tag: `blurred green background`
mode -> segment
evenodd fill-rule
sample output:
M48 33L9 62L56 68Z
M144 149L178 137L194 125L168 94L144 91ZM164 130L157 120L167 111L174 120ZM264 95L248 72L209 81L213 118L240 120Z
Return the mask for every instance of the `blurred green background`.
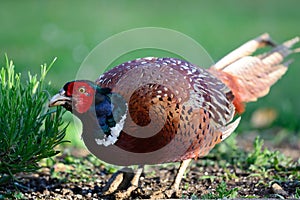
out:
M49 90L53 95L64 83L73 79L82 61L97 44L113 35L129 29L141 27L162 27L177 30L191 37L200 43L216 61L230 51L246 41L266 32L270 33L273 39L278 42L300 35L300 1L294 0L285 1L277 0L269 0L261 1L257 0L245 1L230 0L224 1L217 0L205 1L192 0L184 1L169 0L161 1L157 0L153 1L134 0L130 1L81 1L77 0L61 1L5 1L0 2L0 55L8 54L14 61L18 71L26 74L28 70L38 73L40 68L40 64L51 62L55 56L59 58L48 75L48 80L52 82L53 90ZM247 104L247 111L244 116L240 128L251 128L250 119L253 112L259 108L270 108L279 114L272 126L278 126L298 132L300 117L300 97L299 93L300 89L299 77L300 73L300 54L291 56L295 60L286 75L272 89L269 95L255 103ZM149 51L144 51L145 56L149 56ZM132 54L130 59L134 59L136 55Z

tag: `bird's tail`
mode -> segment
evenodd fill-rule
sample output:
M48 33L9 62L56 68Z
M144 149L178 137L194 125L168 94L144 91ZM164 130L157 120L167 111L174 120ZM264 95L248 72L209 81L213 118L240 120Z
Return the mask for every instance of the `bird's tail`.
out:
M299 37L296 37L283 43L284 44L277 45L272 41L268 34L264 34L254 39L249 41L230 53L219 61L213 66L209 70L226 84L232 91L235 97L233 102L236 108L237 113L242 113L244 110L244 103L257 100L257 98L265 96L269 91L270 87L280 79L282 75L284 75L288 68L288 65L293 61L291 60L284 61L285 57L292 53L300 52L300 48L292 49L293 45L299 42ZM271 46L271 50L260 54L252 55L256 50L266 46Z

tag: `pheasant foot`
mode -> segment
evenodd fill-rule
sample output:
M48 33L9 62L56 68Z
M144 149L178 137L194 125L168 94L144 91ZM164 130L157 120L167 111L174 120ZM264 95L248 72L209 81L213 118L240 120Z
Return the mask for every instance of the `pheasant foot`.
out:
M138 188L139 182L140 177L143 171L143 166L139 166L135 174L131 168L124 168L115 173L109 180L107 184L103 189L103 195L109 195L115 193L116 200L117 199L125 199L129 197L134 190Z
M152 196L151 194L151 199L165 198L165 197L169 198L174 197L179 197L181 192L179 188L179 186L183 177L184 174L192 159L189 159L182 161L178 171L175 179L171 187L165 190L161 191L154 192Z

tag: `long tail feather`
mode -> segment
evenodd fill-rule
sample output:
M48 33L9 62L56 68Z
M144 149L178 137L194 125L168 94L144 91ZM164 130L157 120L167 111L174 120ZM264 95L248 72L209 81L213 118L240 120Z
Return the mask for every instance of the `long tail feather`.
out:
M257 100L257 98L265 96L269 91L271 86L279 80L286 72L292 60L284 62L284 58L293 53L299 52L299 49L291 49L295 44L299 42L299 36L287 41L280 45L276 45L271 39L268 34L264 34L248 42L230 53L210 68L210 71L222 80L232 91L235 97L234 104L238 113L242 113L244 110L244 103ZM254 56L252 55L257 49L267 45L270 45L274 47L268 52Z

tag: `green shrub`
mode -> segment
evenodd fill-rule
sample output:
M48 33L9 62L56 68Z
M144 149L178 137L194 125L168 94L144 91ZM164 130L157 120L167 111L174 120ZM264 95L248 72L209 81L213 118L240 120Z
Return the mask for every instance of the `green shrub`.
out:
M55 110L49 110L47 105L49 96L45 89L45 77L48 71L54 62L54 60L48 68L46 64L41 66L41 72L40 76L28 74L27 78L23 83L21 80L21 74L15 74L13 62L6 57L6 66L0 69L0 156L0 183L4 183L14 177L14 174L21 172L30 172L39 169L38 163L41 159L53 156L60 152L54 149L58 144L62 143L65 135L66 128L63 124L62 119L63 112L59 107Z
M217 186L215 194L213 193L209 193L201 196L201 199L225 199L230 198L228 199L233 199L237 197L239 188L227 189L227 184L223 181Z
M254 149L248 155L246 161L248 167L249 165L249 169L253 171L259 171L271 168L273 168L281 172L281 168L292 167L295 165L295 161L294 163L291 158L287 157L283 154L278 151L271 151L267 148L263 148L264 140L257 136L254 141L253 145Z

